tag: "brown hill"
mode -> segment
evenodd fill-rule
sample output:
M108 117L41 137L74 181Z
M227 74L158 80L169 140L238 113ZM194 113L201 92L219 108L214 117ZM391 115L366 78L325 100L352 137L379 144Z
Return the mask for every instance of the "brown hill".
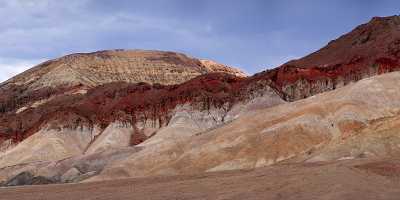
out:
M29 70L14 77L0 85L0 113L20 112L30 107L34 108L55 96L69 94L84 94L90 89L105 84L119 82L123 82L133 84L140 83L170 85L179 84L204 74L221 72L227 74L231 74L238 77L244 77L247 75L237 69L220 64L212 61L200 60L189 57L183 54L172 52L137 50L111 50L88 53L73 54L45 62Z
M101 142L108 133L117 132L123 126L125 134L117 135L124 138L122 144L116 141L110 142L117 145L129 146L136 145L153 136L159 129L169 125L174 116L183 109L188 109L184 117L191 121L187 123L193 133L197 133L234 119L245 110L272 106L283 102L273 89L269 80L261 80L245 79L240 71L211 61L192 59L178 53L146 51L104 51L87 54L75 54L44 63L4 83L0 89L0 158L1 166L23 162L56 160L86 152L106 148L109 142ZM45 157L35 151L13 148L15 146L24 146L25 139L39 136L43 136L28 145L37 147L42 152L49 152ZM163 85L157 81L164 81L167 76L169 83L179 83L180 79L194 78L181 84ZM133 65L123 65L121 60L141 61ZM151 83L141 82L152 76L159 77L159 79L151 79ZM65 139L59 135L76 135ZM54 144L54 140L60 140L60 146ZM8 149L15 153L7 155ZM263 97L267 97L267 101L260 101ZM43 143L43 150L39 145ZM170 70L169 74L164 71Z

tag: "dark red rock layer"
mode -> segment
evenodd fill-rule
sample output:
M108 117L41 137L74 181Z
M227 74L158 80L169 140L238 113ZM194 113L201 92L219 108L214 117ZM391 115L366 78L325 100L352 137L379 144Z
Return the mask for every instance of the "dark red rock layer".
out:
M296 66L286 65L276 69L267 72L263 75L269 78L276 84L277 88L283 95L285 100L293 101L305 98L320 93L332 90L368 77L381 74L400 70L398 59L388 58L383 57L377 59L371 64L364 64L361 60L354 62L327 67L321 67L317 66L315 67L301 68Z
M53 96L51 100L35 108L29 108L19 113L15 112L17 107L13 105L9 107L5 106L0 117L0 136L4 139L11 139L15 142L21 141L37 131L45 124L54 124L56 128L78 128L84 124L90 127L96 124L103 128L116 120L127 122L133 125L139 121L144 121L149 119L160 125L164 125L168 123L171 116L171 111L178 105L189 103L201 110L209 109L212 107L223 107L229 110L236 102L245 100L250 98L250 95L257 95L257 92L265 88L271 84L269 80L240 78L226 74L216 73L201 76L179 85L165 86L157 84L151 85L145 83L133 84L120 82L107 84L91 89L85 94L67 94ZM35 91L32 97L28 96L27 99L44 99L49 94L39 95L35 94L43 94ZM136 144L146 138L134 136L132 143Z

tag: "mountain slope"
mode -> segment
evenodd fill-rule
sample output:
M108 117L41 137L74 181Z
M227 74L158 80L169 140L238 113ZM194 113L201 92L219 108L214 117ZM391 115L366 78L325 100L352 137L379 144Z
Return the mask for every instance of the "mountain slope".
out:
M280 162L308 162L333 161L345 159L395 157L400 155L400 138L398 134L400 122L400 94L398 90L400 83L400 72L391 73L363 80L351 85L304 100L260 110L243 115L236 120L224 126L202 134L189 137L179 142L159 144L151 144L152 137L141 145L146 148L125 159L108 166L100 175L91 180L112 179L116 177L136 177L158 175L169 175L207 172L238 169L251 169L270 165Z
M359 26L350 32L332 41L326 46L319 50L301 59L291 61L275 69L264 72L262 75L271 78L285 95L285 99L292 101L301 99L326 91L341 87L346 84L379 74L399 70L400 66L400 16L391 16L389 17L375 17L369 22Z
M203 112L187 105L175 109L168 125L158 128L155 135L137 145L130 147L119 142L121 137L129 136L126 130L135 130L132 126L119 122L112 123L94 143L80 152L53 155L54 153L67 151L51 151L48 147L74 138L78 135L87 137L77 141L86 141L99 129L95 128L91 132L86 128L71 129L67 127L52 129L44 126L42 133L29 137L10 151L4 153L0 158L3 167L0 171L0 182L17 177L21 178L21 173L29 173L34 177L53 182L59 182L63 177L70 176L69 180L80 181L91 177L90 181L114 179L118 178L199 173L239 169L250 169L282 163L313 163L357 159L365 160L398 157L400 152L398 131L400 126L400 94L397 90L400 85L400 72L394 72L359 81L336 90L307 99L263 109L257 109L243 113L237 119L226 124L221 124L214 120L219 117L222 110L213 109ZM79 170L76 175L68 175L74 170ZM53 126L64 124L56 121ZM200 127L215 127L207 130ZM56 148L69 149L60 145ZM36 140L37 136L45 139ZM112 133L106 130L112 128ZM34 143L36 148L30 148ZM44 155L39 152L49 152ZM53 143L54 138L59 142ZM86 151L91 153L82 154Z
M0 182L10 179L22 172L37 173L43 173L44 180L51 182L61 182L61 176L74 169L79 171L74 180L78 180L81 175L88 178L87 173L92 176L100 172L107 165L143 149L147 145L160 145L164 147L180 142L194 135L211 130L230 122L246 112L285 103L274 90L268 86L268 82L255 82L250 84L244 79L225 74L212 74L199 77L178 86L153 86L146 84L115 83L101 86L91 89L85 94L60 96L35 108L26 110L16 115L3 116L3 122L10 132L2 135L3 139L1 143L4 150L0 155ZM20 125L14 128L10 125L13 121ZM34 172L30 170L40 170Z

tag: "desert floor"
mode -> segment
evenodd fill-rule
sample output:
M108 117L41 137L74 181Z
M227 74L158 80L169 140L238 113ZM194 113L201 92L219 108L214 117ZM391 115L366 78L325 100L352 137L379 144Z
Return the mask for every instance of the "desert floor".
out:
M29 186L0 188L0 199L33 200L56 199L54 200L89 199L103 200L116 199L192 199L283 199L287 200L292 199L300 200L304 199L352 199L372 200L383 199L400 199L400 159L394 159L378 160L360 159L358 160L348 160L326 163L290 164L284 164L248 171L244 170L201 174L163 177L139 178L74 184Z

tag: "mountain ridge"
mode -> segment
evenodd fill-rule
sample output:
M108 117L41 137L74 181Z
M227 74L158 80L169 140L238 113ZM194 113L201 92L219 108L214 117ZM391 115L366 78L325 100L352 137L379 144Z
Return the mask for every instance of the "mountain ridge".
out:
M258 75L268 77L277 85L279 89L285 96L284 98L289 101L293 101L312 96L319 93L332 90L353 82L369 77L380 74L399 70L400 66L399 62L400 58L400 16L395 15L387 17L375 17L367 23L358 26L348 33L330 42L322 48L300 59L290 61L276 68L259 73Z

